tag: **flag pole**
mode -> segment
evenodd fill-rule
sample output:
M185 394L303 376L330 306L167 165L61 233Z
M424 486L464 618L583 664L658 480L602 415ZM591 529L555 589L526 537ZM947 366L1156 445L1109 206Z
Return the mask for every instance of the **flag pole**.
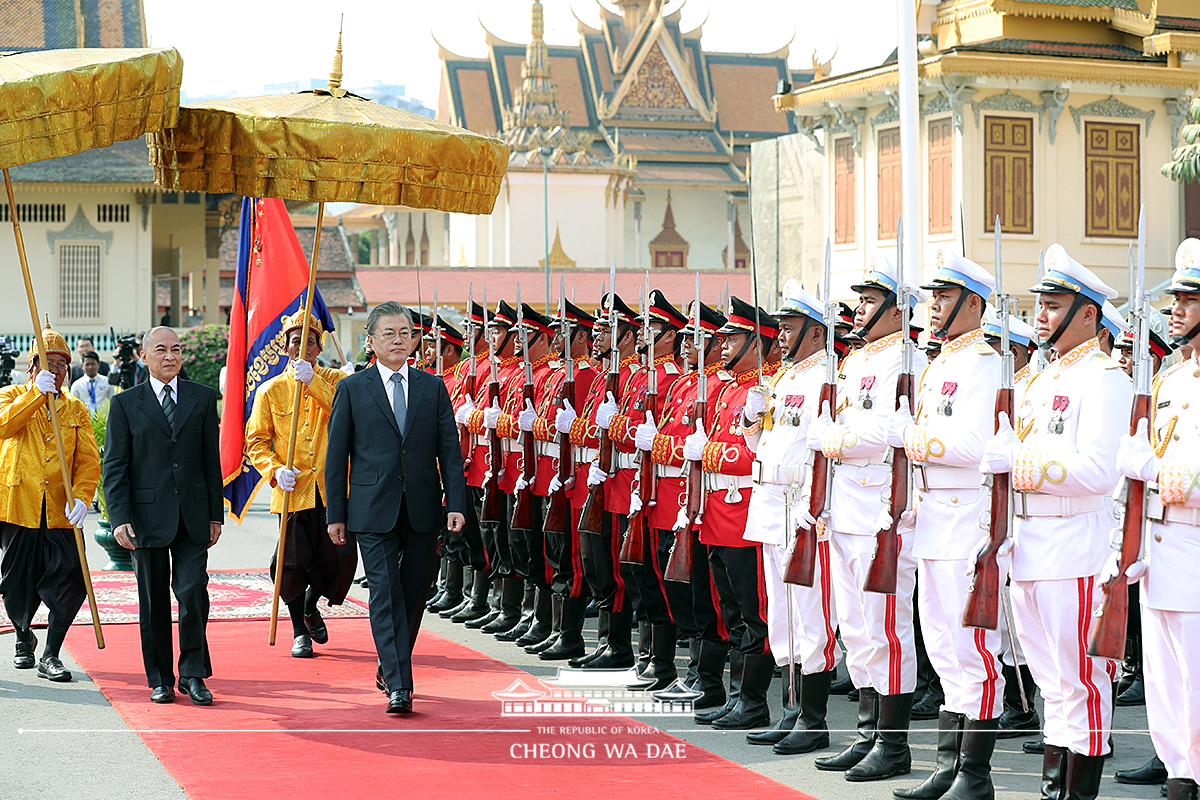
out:
M281 511L270 621L269 645L275 646L278 618L278 612L284 563L284 553L291 492L283 492L283 502ZM318 207L314 244L304 305L304 312L298 357L303 358L306 353L315 291L316 272L325 205L323 200ZM293 470L300 411L303 397L303 385L293 380L294 388L294 400L285 468Z

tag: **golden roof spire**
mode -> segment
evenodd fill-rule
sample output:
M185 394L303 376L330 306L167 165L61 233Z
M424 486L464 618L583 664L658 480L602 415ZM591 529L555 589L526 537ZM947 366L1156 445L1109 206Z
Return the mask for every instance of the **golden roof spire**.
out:
M344 13L339 22L339 29L338 40L334 58L329 76L328 87L330 95L341 96L345 94L345 91L340 89L343 77L342 54L342 36L344 20Z
M569 123L569 112L557 108L557 92L551 78L551 68L547 45L543 40L544 28L543 6L539 0L534 0L531 11L531 40L527 46L525 60L521 67L522 77L521 85L513 90L511 109L506 109L503 114L505 129L510 132L519 129L567 127ZM530 137L518 135L517 142L510 137L510 144L517 145L525 144L524 139Z

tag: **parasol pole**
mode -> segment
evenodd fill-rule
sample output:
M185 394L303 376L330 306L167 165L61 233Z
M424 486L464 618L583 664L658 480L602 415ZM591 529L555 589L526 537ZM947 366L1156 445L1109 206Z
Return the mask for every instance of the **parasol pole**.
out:
M337 352L339 358L343 366L349 362L345 355L337 335L336 329L332 331L330 331L331 339Z
M15 201L9 169L4 167L3 173L9 209L32 321L40 368L48 369L48 363L29 269ZM103 649L105 644L85 550L82 529L72 526L98 648ZM68 499L73 504L74 496L71 478L67 465L56 401L48 396L46 399L65 491Z
M280 528L277 552L270 622L269 645L275 646L282 577L284 566L284 551L291 492L283 492L283 502L280 518ZM322 200L318 205L314 245L304 306L304 312L299 357L303 358L306 354L315 287L316 272L325 204ZM298 429L298 423L303 397L303 384L293 380L295 390L286 464L288 470L293 469Z

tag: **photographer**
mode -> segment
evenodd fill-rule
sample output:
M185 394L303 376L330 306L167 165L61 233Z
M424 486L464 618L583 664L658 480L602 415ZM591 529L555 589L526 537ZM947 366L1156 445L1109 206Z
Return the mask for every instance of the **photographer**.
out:
M128 389L139 383L144 382L148 376L148 371L140 356L140 336L127 335L117 339L117 348L114 354L114 379L109 381L121 390Z

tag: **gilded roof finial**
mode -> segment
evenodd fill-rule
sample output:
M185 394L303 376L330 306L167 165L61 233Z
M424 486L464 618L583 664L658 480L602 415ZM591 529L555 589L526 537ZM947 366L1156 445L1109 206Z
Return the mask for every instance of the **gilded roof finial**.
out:
M48 316L48 313L44 314L45 318L44 330L51 330L51 327Z
M338 41L332 66L328 84L329 93L334 96L339 97L343 96L346 92L340 88L343 76L342 69L342 34L344 19L344 14L340 17Z

